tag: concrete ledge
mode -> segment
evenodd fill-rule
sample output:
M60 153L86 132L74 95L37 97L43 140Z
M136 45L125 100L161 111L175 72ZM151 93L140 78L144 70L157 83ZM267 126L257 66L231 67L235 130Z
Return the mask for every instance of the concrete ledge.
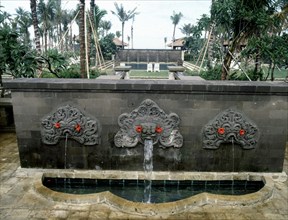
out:
M151 177L152 180L249 180L258 181L265 177L266 177L276 182L285 182L287 179L287 175L285 172L273 173L247 172L193 172L153 171ZM146 173L143 171L130 171L108 170L90 170L48 169L44 169L22 168L20 166L16 173L16 177L24 177L37 175L46 177L71 178L103 179L145 179Z
M17 91L55 91L61 90L62 92L66 90L68 91L87 92L87 90L91 91L104 91L119 92L129 90L130 92L142 90L146 92L164 91L166 93L173 93L176 91L179 93L189 93L198 92L218 94L222 93L227 94L265 94L270 95L275 94L287 96L288 90L287 82L277 82L255 81L251 82L241 81L211 81L201 80L192 78L187 80L122 80L107 78L109 79L100 78L96 80L86 79L40 79L22 78L5 82L3 87Z
M185 68L182 66L169 66L167 67L169 71L169 72L173 72L176 73L181 72L181 73L185 71Z
M0 98L0 107L7 107L8 106L12 107L12 98Z

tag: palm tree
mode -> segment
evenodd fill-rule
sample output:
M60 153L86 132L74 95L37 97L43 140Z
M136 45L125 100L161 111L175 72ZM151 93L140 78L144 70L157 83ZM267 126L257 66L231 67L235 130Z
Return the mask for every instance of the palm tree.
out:
M193 24L192 26L190 22L189 24L185 24L181 27L183 28L180 28L181 32L187 37L189 37L193 32Z
M54 10L55 15L54 20L54 26L56 26L57 39L58 45L60 42L60 46L59 44L61 50L63 49L63 45L61 41L63 33L62 32L62 21L63 13L66 13L62 10L61 5L61 0L53 0L54 2L55 12Z
M98 7L100 6L95 5L94 10L94 14L93 12L94 18L93 16L94 22L94 27L97 34L99 29L100 23L103 18L107 13L107 11L106 10L102 10Z
M41 54L40 36L40 35L38 23L37 12L37 7L36 0L30 0L30 5L32 16L33 25L34 29L35 41L36 45L36 49L39 55L40 54Z
M73 22L76 15L75 10L71 10L67 12L67 18L69 22L68 21L69 25L69 45L70 49L74 51L73 40L73 36L72 25L73 23L71 22Z
M102 56L101 50L99 44L98 38L99 34L99 30L100 24L103 18L107 13L107 11L105 10L100 9L98 5L94 5L93 12L93 18L92 16L93 21L92 25L94 30L94 39L95 43L96 55L95 60L98 60L100 65L101 65L102 61L103 61ZM94 62L97 63L97 62L98 61Z
M119 7L116 1L114 4L117 12L111 11L115 16L117 16L120 21L122 25L122 34L121 32L122 38L122 49L124 49L124 28L125 22L129 20L135 16L136 15L140 13L136 12L137 7L136 7L132 10L125 11L122 4L121 3Z
M133 43L134 45L134 29L133 25L135 20L135 16L132 17L131 32L131 46L132 50L134 46Z
M120 31L116 31L115 36L116 34L117 39L118 38L121 36L121 32Z
M204 30L205 34L204 35L204 39L206 39L207 35L208 30L209 32L211 20L209 16L207 14L203 14L199 20L198 21L198 25L200 28L200 29Z
M173 44L175 40L175 35L176 27L180 21L183 16L183 14L181 12L177 13L176 14L174 10L173 12L173 14L174 15L170 16L171 21L172 19L172 24L174 25L172 39L172 50L173 48Z
M168 37L164 37L164 44L166 50L167 38Z
M105 21L100 21L99 27L103 30L103 37L107 36L108 32L111 28L112 27L112 23L109 21L107 21L103 20Z
M80 49L80 67L81 77L83 78L87 78L86 67L86 53L85 36L85 0L80 0L79 9L79 31Z
M91 62L90 60L92 40L94 38L90 37L93 35L92 28L94 22L94 12L95 4L95 0L91 0L90 3L90 10L87 15L88 15L88 19L86 20L88 20L87 31L87 43L88 43L87 47L88 61L87 59L88 63L88 65L89 67Z
M203 40L204 46L203 51L207 51L207 55L208 60L207 65L209 69L212 68L211 63L212 56L213 52L212 49L214 44L214 35L213 26L211 25L211 21L210 17L206 14L202 14L201 18L199 19L198 20L197 24L199 29L201 32L204 31L204 42ZM206 52L204 52L203 57L203 59L205 58L206 54ZM207 37L207 33L209 33L208 36L208 40ZM206 40L207 38L207 43L205 42ZM207 50L205 50L206 49L204 49L205 48L207 47Z
M65 50L68 50L68 41L70 45L71 43L72 45L72 31L70 28L70 34L68 38L69 26L69 25L73 19L72 13L66 10L64 10L61 15L61 22L63 25L63 29L65 36L64 35L65 43ZM71 28L71 25L70 26Z
M53 0L48 0L47 4L45 4L44 0L40 0L39 4L38 5L38 12L40 16L40 20L42 25L44 36L44 46L45 52L47 52L48 40L48 34L50 30L50 34L49 34L52 38L52 29L53 23L52 23L55 17L55 5Z
M131 39L129 35L127 37L128 45L130 45L130 39Z
M274 29L273 33L274 32L276 32L276 34L280 35L281 33L286 31L287 33L288 27L288 1L286 0L281 0L277 3L279 4L280 11L277 12L273 14L273 18L274 18L278 20L279 24L277 28L273 27Z
M28 13L30 12L24 10L24 9L20 7L16 9L17 16L16 14L16 21L18 25L19 23L19 30L22 35L23 33L23 40L24 44L28 45L30 42L30 34L28 29L32 24L32 20L31 13Z

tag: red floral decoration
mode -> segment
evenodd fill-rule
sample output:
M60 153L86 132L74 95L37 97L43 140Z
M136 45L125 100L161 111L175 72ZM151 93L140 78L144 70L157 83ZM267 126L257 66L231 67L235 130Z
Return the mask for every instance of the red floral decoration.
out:
M225 133L225 129L223 127L220 127L220 129L219 127L217 131L218 133L219 134L223 135Z
M137 133L141 133L142 131L142 127L143 126L139 125L138 126L137 125L135 129Z
M75 125L75 130L78 132L80 132L81 128L82 127L78 124Z
M239 132L239 134L242 136L246 134L244 133L246 133L244 129L240 129Z
M158 126L156 126L155 130L157 133L161 133L163 131L162 127Z
M54 125L55 128L58 129L62 126L61 125L59 122L56 122Z

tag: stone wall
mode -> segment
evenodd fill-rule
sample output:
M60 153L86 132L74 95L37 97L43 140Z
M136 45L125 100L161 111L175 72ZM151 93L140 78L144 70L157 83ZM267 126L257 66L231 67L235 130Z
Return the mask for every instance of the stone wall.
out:
M5 131L9 132L14 131L15 128L14 127L13 110L12 107L11 98L0 98L0 132L5 132Z
M281 172L283 166L285 147L287 140L287 119L288 105L287 100L288 88L285 82L249 82L182 80L118 80L100 79L96 80L76 79L17 79L5 84L12 92L12 101L21 163L21 167L33 167L54 168L122 170L143 170L143 144L139 143L134 147L116 147L114 138L120 128L118 121L120 115L124 113L129 114L140 106L143 101L148 99L153 101L167 114L176 114L180 117L179 131L183 138L183 146L162 148L159 143L155 144L153 154L154 170L169 171L181 170L186 171L236 171ZM87 121L92 120L89 126L95 125L97 129L95 139L77 139L77 124L72 124L74 139L63 135L56 144L48 144L43 141L43 125L44 121L65 106L71 106L84 115L80 120L88 126ZM227 136L223 137L222 132L234 128L240 133L235 134L230 132L234 137L234 141ZM209 136L209 125L224 124ZM245 119L239 124L248 127L240 131L237 127L240 115ZM247 135L247 140L242 141L241 136ZM53 126L54 132L58 125L54 122ZM234 116L229 115L228 110L232 110ZM64 120L68 123L70 118ZM229 117L223 117L227 113Z
M128 62L137 63L142 62L147 63L151 62L168 63L176 63L182 60L183 60L183 51L179 50L175 50L145 49L124 49L126 50L121 50L117 51L115 58L116 62Z

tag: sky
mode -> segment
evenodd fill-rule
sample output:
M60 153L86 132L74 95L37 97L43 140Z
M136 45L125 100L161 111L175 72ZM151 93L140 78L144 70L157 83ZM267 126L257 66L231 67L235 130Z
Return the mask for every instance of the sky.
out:
M110 12L112 11L116 11L114 3L123 4L123 6L126 11L131 10L137 7L136 11L140 13L135 16L133 27L134 31L133 49L164 49L165 47L164 38L167 37L167 43L171 42L173 33L173 25L170 16L172 16L174 11L177 13L182 12L183 16L176 28L175 39L185 36L181 32L180 28L185 24L196 24L198 19L200 19L202 14L209 14L211 4L211 0L154 0L127 0L123 1L107 0L105 1L95 0L95 2L102 10L106 10L107 14L104 16L103 20L111 21L112 25L110 32L115 34L117 30L121 32L121 23L117 17ZM21 7L30 12L30 0L0 0L0 5L5 7L1 9L13 15L16 8ZM77 4L79 3L79 0L62 0L62 10L67 9L68 10L75 9ZM128 42L127 36L131 36L131 31L132 19L126 22L125 21L124 38L124 42ZM85 0L86 11L90 6L90 0ZM75 32L79 32L75 24L74 28ZM130 43L130 49L131 47L131 41Z

